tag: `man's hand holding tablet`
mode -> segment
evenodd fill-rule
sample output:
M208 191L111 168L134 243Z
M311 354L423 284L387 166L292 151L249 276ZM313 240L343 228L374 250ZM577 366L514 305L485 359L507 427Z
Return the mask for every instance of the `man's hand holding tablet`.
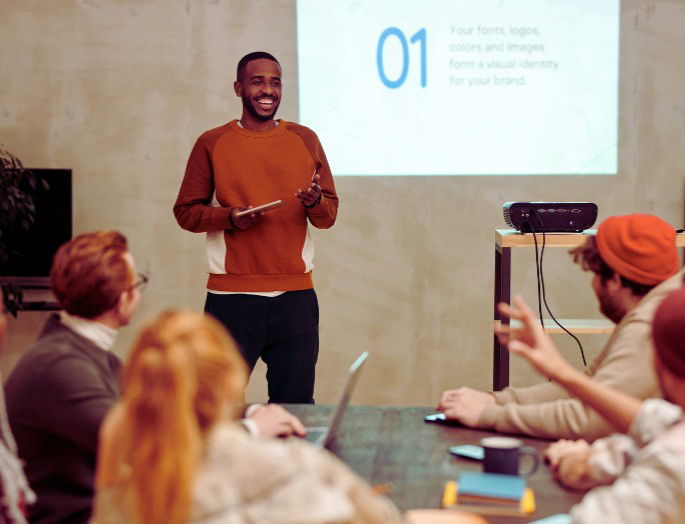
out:
M268 203L255 207L249 207L245 210L239 211L234 214L234 217L241 217L250 214L254 213L263 212L276 208L282 207L286 205L285 200L278 200Z
M243 230L252 226L257 220L259 215L269 210L285 206L287 201L281 199L258 206L255 207L249 206L247 208L235 207L230 211L230 219L233 226L237 229Z

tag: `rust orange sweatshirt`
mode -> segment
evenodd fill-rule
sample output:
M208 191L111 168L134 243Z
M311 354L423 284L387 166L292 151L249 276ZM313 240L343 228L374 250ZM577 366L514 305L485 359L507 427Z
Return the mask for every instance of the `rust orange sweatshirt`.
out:
M198 139L189 157L185 174L174 209L175 218L182 228L194 232L206 232L209 269L208 289L216 291L249 292L301 290L312 288L313 246L308 227L308 221L317 228L330 228L335 222L338 205L332 174L322 147L315 133L306 127L282 120L272 129L262 132L245 130L234 120L225 125L205 132ZM279 199L286 200L287 206L265 212L254 226L244 230L233 229L229 217L232 207L264 204ZM317 205L306 209L294 195L297 189L307 189L315 172L319 174L322 197Z

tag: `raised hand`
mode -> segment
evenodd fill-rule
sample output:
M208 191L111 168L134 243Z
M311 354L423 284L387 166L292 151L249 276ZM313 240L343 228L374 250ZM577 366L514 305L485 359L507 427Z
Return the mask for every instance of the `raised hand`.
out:
M520 320L523 324L521 328L515 329L503 325L496 329L496 333L502 344L506 344L511 352L524 358L540 373L549 378L556 379L564 372L572 368L560 354L554 343L544 330L532 311L525 303L521 297L517 296L514 300L515 306L511 306L505 303L498 304L498 309L502 315L514 320Z
M304 189L297 189L295 195L301 202L305 207L311 207L320 200L321 194L321 188L318 183L321 177L315 172L311 180L310 186Z

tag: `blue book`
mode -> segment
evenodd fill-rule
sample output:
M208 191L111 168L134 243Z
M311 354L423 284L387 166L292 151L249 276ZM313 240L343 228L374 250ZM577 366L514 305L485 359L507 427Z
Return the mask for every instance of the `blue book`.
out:
M518 476L510 475L464 471L460 473L458 480L458 496L460 500L474 499L487 500L496 500L516 502L520 501L524 494L526 483L524 479Z

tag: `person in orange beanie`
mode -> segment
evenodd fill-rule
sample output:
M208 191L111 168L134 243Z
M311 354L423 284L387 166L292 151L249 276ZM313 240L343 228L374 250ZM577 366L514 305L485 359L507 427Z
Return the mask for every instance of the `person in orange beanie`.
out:
M600 224L595 236L589 236L584 244L570 251L573 258L585 270L594 273L592 287L598 299L600 311L617 325L604 348L584 372L598 382L615 388L636 398L643 399L659 395L658 383L650 362L650 324L655 310L666 295L680 286L682 277L678 275L679 262L675 241L676 233L673 227L656 216L642 214L609 217ZM612 432L611 426L593 410L553 383L546 382L529 387L508 389L491 393L464 387L444 392L438 406L447 418L472 427L551 438L595 440Z

